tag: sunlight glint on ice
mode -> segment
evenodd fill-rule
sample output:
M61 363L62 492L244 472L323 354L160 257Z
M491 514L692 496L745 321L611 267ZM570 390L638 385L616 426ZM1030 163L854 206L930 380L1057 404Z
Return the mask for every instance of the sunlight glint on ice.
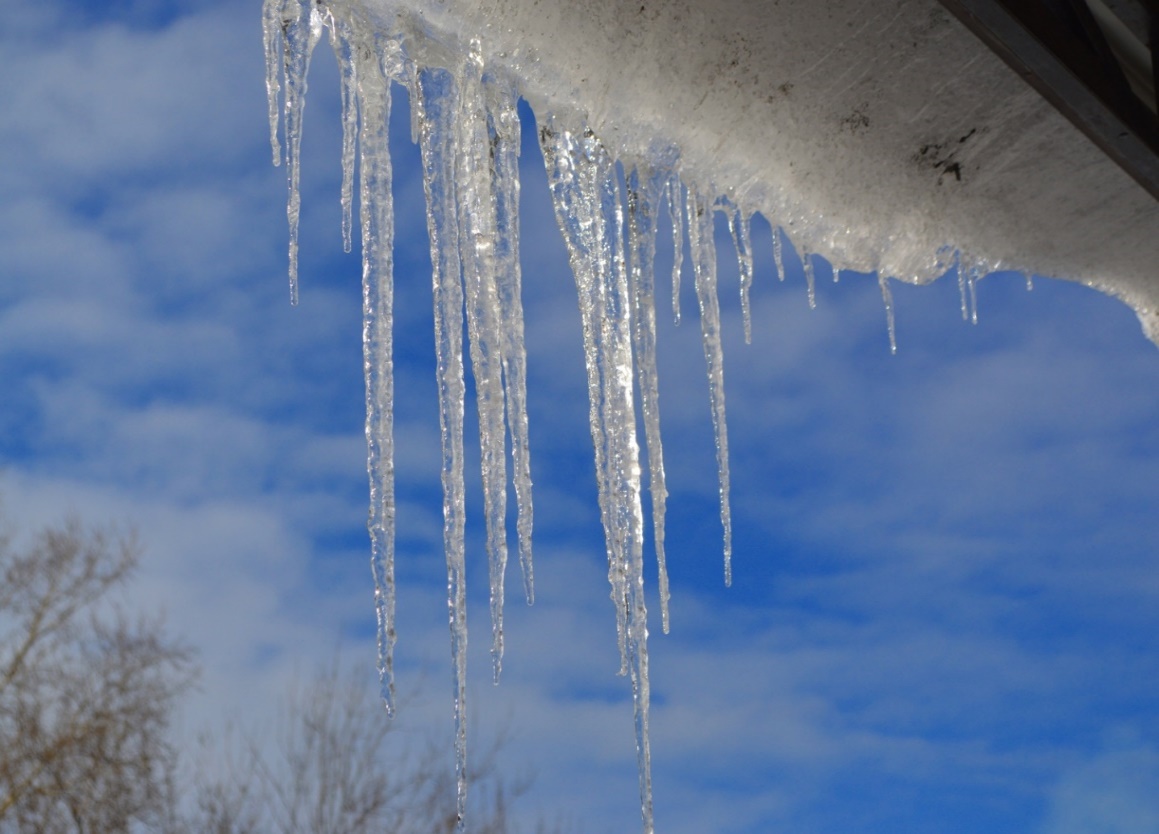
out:
M518 247L518 79L486 65L479 40L451 48L400 21L392 33L361 19L353 6L302 0L266 0L263 13L274 164L282 160L277 124L285 125L289 196L291 298L296 304L300 140L310 56L326 28L338 61L341 86L343 244L350 250L355 153L359 160L360 226L362 232L368 461L371 503L369 525L379 629L379 668L387 709L394 710L393 649L395 641L392 302L393 217L389 144L390 84L399 82L410 94L413 138L420 144L431 253L438 391L443 455L444 531L454 684L459 825L463 825L466 791L466 601L464 449L464 320L477 396L491 599L493 672L497 682L502 669L507 482L506 439L510 437L520 560L528 603L534 598L531 546L532 511L525 358ZM726 209L738 250L746 341L749 336L752 265L748 210L699 183L683 183L674 162L616 160L586 124L539 112L540 140L558 222L568 250L579 299L588 376L590 424L621 661L633 691L643 830L652 832L647 621L644 592L642 477L635 400L638 386L644 423L663 631L669 630L668 583L664 554L665 481L660 433L653 265L659 206L667 201L676 245L673 304L677 321L683 241L687 235L700 315L719 470L726 585L731 579L728 449L714 233L714 212Z

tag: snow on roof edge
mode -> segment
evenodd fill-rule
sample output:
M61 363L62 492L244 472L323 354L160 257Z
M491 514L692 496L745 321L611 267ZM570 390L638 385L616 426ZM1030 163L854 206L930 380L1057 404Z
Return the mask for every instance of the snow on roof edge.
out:
M841 268L881 272L913 284L930 282L946 272L946 250L960 250L984 271L1011 269L1080 282L1118 298L1134 309L1149 340L1159 340L1159 206L933 0L890 0L865 6L853 0L728 0L708 5L691 0L591 0L583 4L554 0L344 0L386 20L403 13L448 43L478 37L487 60L513 71L537 116L552 112L581 117L622 161L678 154L681 176L733 199L783 227L799 247L820 254Z

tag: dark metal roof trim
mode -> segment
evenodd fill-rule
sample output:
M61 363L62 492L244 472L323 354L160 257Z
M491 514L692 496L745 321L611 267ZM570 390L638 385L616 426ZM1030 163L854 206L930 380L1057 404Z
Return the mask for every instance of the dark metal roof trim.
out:
M1134 93L1084 0L939 0L942 4L1156 199L1159 200L1159 119ZM1159 72L1154 33L1159 21L1155 0L1146 0L1142 8L1150 16L1152 65Z

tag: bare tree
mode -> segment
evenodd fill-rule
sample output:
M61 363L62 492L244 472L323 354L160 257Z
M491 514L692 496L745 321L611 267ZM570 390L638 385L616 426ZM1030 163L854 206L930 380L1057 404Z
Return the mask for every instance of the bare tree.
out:
M368 682L356 674L342 675L336 663L304 686L293 689L286 698L273 744L266 749L251 737L211 779L198 778L193 816L186 821L188 834L252 834L258 830L292 834L454 834L457 824L456 781L444 747L429 743L407 747ZM526 789L527 783L512 783L501 778L496 762L501 741L476 761L470 774L474 796L467 828L479 834L514 834L518 830L508 815L508 805ZM535 830L542 833L561 829L541 824Z
M142 830L182 834L452 834L457 829L455 781L445 747L428 742L408 745L389 719L367 679L341 674L339 662L287 695L275 733L267 745L245 734L207 737L202 746L207 759L189 780L178 777L181 754L169 736L172 712L197 672L189 649L166 636L159 619L129 617L117 604L117 592L130 580L140 555L134 539L71 522L44 530L22 549L0 534L0 834L128 834ZM497 765L498 744L475 761L470 775L474 797L468 829L479 834L515 834L517 828L508 815L509 805L527 786L501 779Z
M0 537L0 832L31 832L35 834L118 834L141 824L160 829L172 813L177 752L167 737L173 706L196 674L190 649L166 637L159 619L131 619L114 604L113 592L126 584L139 561L135 539L82 528L76 521L42 531L25 550L15 551L8 536Z

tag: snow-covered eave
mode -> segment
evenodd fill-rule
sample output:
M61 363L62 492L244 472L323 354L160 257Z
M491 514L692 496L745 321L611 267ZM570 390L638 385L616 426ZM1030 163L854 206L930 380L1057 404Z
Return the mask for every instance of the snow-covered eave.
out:
M966 32L935 0L730 0L712 3L640 0L266 0L263 15L274 158L280 159L279 102L288 164L291 296L296 299L301 127L310 52L327 30L338 59L342 87L344 231L349 241L356 178L362 247L370 528L383 693L391 704L394 635L393 228L389 118L392 81L403 83L411 96L412 133L419 142L431 253L444 493L444 537L455 694L456 779L460 828L466 811L465 358L469 354L477 401L492 613L492 664L497 681L502 662L508 436L525 591L532 599L530 467L518 221L519 94L535 109L552 202L576 281L588 378L589 418L622 669L631 679L643 829L653 832L649 730L648 616L644 600L644 469L637 427L637 392L645 436L662 622L667 624L664 526L666 489L660 436L654 321L655 222L660 204L667 201L679 252L684 234L696 291L717 459L725 582L731 577L730 479L713 209L727 210L737 250L746 336L752 263L748 215L759 210L802 251L826 256L838 268L877 273L892 321L888 277L923 284L955 268L964 287L996 267L1069 278L1097 286L1132 304L1152 339L1159 339L1159 292L1151 271L1159 259L1159 221L1150 197ZM773 236L773 259L780 270L780 234Z
M583 120L622 162L677 155L682 178L730 198L783 227L798 247L822 255L840 268L872 272L919 284L943 275L954 251L984 270L1010 269L1081 282L1119 298L1136 311L1148 336L1159 343L1159 212L1146 193L934 0L718 0L710 4L691 0L586 0L344 0L385 25L403 13L437 39L464 42L477 37L487 64L510 67L538 117L551 113Z

